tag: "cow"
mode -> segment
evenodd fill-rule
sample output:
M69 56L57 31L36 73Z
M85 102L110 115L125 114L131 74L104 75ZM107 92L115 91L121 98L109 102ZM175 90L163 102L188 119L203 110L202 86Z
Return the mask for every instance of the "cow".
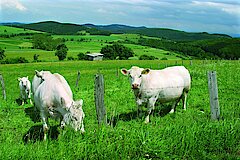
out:
M58 119L59 117L61 121L61 127L63 127L67 125L71 126L76 131L80 130L82 133L85 132L84 127L83 120L85 116L85 115L82 108L83 102L83 100L75 101L73 100L72 95L72 90L71 92L67 89L71 89L70 88L65 79L59 74L44 74L40 72L36 71L36 76L42 79L40 85L38 86L34 95L34 99L36 107L37 107L40 112L40 116L43 122L44 140L46 140L46 134L48 130L49 129L47 125L49 116L51 118Z
M28 81L28 76L26 77L18 78L20 91L20 98L22 102L22 105L24 105L25 101L26 103L28 99L30 102L30 104L32 104L31 97L31 84L29 80Z
M131 86L134 93L136 102L141 115L142 110L141 106L147 103L148 113L147 117L145 119L145 123L149 123L149 117L154 109L156 101L158 101L161 103L165 103L172 102L172 108L170 113L174 113L177 104L182 98L183 105L183 109L186 110L186 105L187 95L190 89L191 82L191 78L188 70L183 66L176 66L170 67L160 70L154 70L141 68L134 66L128 70L124 68L120 70L122 74L130 77Z

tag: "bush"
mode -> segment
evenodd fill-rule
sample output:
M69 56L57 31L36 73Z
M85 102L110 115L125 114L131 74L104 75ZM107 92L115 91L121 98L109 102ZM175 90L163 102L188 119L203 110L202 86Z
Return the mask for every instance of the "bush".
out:
M88 60L88 56L87 58L86 54L82 53L80 53L76 56L78 56L78 60Z
M144 54L145 55L141 55L139 58L139 60L152 60L159 59L153 56L149 56Z
M0 60L2 60L5 56L4 52L6 51L1 48L0 49Z
M169 60L165 57L164 57L162 58L160 59L162 60Z
M24 63L29 63L29 61L23 57L19 57L17 58L13 58L7 59L3 61L0 62L3 64L11 64Z
M70 56L71 57L66 58L69 60L75 60L75 58L74 58Z
M100 52L102 54L104 54L104 58L108 59L112 59L112 60L117 58L117 56L119 60L125 60L129 58L129 57L133 57L134 55L134 53L131 48L126 47L123 45L116 43L110 46L108 46L108 45L102 48Z

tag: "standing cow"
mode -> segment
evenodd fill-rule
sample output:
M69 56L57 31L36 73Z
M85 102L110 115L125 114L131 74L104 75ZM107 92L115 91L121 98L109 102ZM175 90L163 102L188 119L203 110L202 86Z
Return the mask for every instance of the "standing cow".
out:
M31 84L29 80L28 81L28 76L26 77L18 78L20 91L20 98L22 102L22 105L24 105L25 101L26 103L29 98L30 104L32 104L31 97Z
M38 86L34 95L34 99L36 107L39 109L41 118L42 118L44 134L44 140L46 140L46 134L49 128L47 127L48 117L55 118L53 119L61 118L61 126L62 128L65 124L69 125L75 129L76 131L79 130L84 133L84 127L83 120L85 115L82 109L83 100L75 101L73 99L71 90L69 91L70 88L66 81L61 75L57 74L43 74L40 72L36 71L36 76L42 79L42 83Z
M140 67L133 66L130 70L125 69L121 69L121 73L130 77L131 82L131 86L135 96L137 105L138 105L138 109L141 113L142 108L141 107L143 103L147 103L148 110L148 114L145 119L145 123L149 123L149 117L151 113L155 106L157 100L162 103L172 102L172 108L170 112L171 113L175 112L176 105L182 98L184 111L186 108L186 103L187 95L190 89L191 78L189 72L186 68L182 66L178 66L170 67L160 70L155 70L139 68Z

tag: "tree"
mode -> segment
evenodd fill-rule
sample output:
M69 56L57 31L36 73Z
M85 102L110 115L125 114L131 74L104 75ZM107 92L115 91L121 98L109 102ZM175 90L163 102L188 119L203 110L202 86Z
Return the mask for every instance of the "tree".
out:
M128 57L133 57L134 53L131 48L126 47L123 45L116 43L111 46L106 46L101 49L100 53L104 54L104 58L111 59L117 59L117 58L121 60L124 60L130 58Z
M77 56L78 56L78 60L87 60L88 58L86 55L86 54L80 52Z
M33 59L34 57L34 61L38 61L39 54L38 56L38 54L34 54L34 55Z
M1 48L0 49L0 60L2 60L5 56L4 52L6 51Z
M65 59L67 57L67 53L68 49L66 45L65 44L61 44L59 45L58 45L56 49L55 56L59 56L58 57L60 61Z

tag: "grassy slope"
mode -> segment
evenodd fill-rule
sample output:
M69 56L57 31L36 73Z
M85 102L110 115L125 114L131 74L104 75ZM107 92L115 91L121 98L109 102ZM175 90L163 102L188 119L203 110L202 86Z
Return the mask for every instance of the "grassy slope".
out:
M0 100L0 159L53 159L79 159L83 158L96 159L141 159L145 158L178 159L236 159L240 158L240 146L239 139L240 125L239 120L240 114L238 82L239 74L235 74L240 70L240 66L238 61L231 61L212 62L208 61L204 64L200 61L194 61L191 67L188 61L184 61L184 65L189 69L192 77L192 87L189 95L187 112L183 112L180 105L174 115L166 114L167 107L158 107L148 126L144 124L142 119L136 118L136 109L133 94L130 89L129 83L126 77L120 75L116 78L116 68L129 67L133 65L138 65L143 67L162 68L166 65L175 65L175 61L132 61L113 61L91 62L82 61L74 62L34 63L30 64L0 65L0 72L4 77L7 94L7 102ZM83 98L84 102L83 108L86 115L85 122L86 135L81 135L68 128L64 131L53 127L50 135L58 135L48 139L47 143L41 142L41 122L34 123L29 116L32 106L27 104L19 107L15 101L19 95L17 77L28 76L32 79L35 69L41 70L42 69L60 73L66 78L72 88L75 99ZM94 105L94 75L99 71L104 74L105 82L105 102L108 117L115 116L116 124L115 128L107 127L97 128L97 124ZM210 120L210 112L206 72L209 70L216 70L218 78L219 98L221 109L222 120L215 122ZM78 69L81 73L81 77L79 85L79 89L74 88ZM24 138L28 132L34 133L32 139L25 144ZM55 126L56 122L50 121L51 126Z
M23 28L19 28L6 26L0 26L0 34L7 34L5 35L9 34L13 34L28 33L40 33L42 32L26 29L24 30Z
M140 35L130 34L114 34L110 36L93 36L89 35L85 36L75 35L76 36L70 35L57 35L52 37L57 38L63 38L69 40L65 43L69 49L68 53L68 57L73 57L77 58L77 56L80 52L85 53L88 51L91 52L100 52L101 48L106 45L110 45L109 42L120 41L130 40L131 41L137 41ZM0 47L4 49L5 51L6 58L24 57L31 62L33 59L34 54L39 54L39 60L46 61L57 61L57 57L54 55L55 51L48 51L33 49L31 49L32 45L30 40L25 38L21 36L22 37L6 38L0 38ZM179 59L174 52L170 52L164 51L160 49L154 49L154 48L139 46L141 45L125 44L129 47L132 48L138 57L143 54L151 55L159 58L160 59L164 57L171 59ZM83 39L86 41L80 42L79 40ZM165 53L172 53L168 55Z

